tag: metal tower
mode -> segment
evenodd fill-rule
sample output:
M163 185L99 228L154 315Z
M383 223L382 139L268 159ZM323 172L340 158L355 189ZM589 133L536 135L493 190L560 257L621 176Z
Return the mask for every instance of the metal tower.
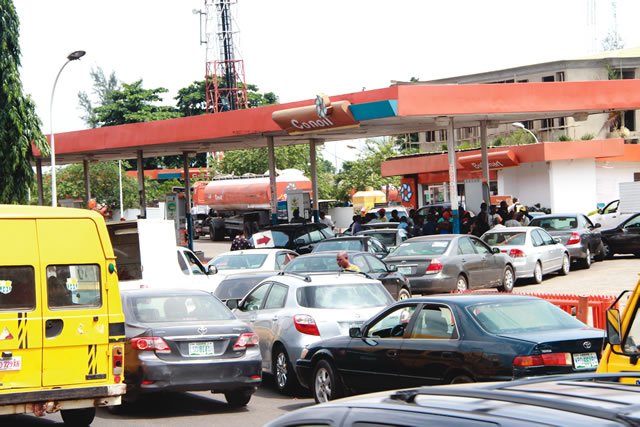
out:
M234 18L232 12L232 6L236 4L237 0L205 0L205 15L206 55L205 88L206 92L206 108L209 113L248 108L243 60L235 58L238 44L238 32L233 30Z

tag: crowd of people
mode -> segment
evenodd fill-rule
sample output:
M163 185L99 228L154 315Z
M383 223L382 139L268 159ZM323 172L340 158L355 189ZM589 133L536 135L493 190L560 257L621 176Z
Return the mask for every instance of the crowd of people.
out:
M525 207L514 197L509 205L505 200L496 205L481 204L479 212L475 215L471 212L460 207L459 212L460 234L472 234L479 237L490 229L528 225L532 218ZM391 221L399 223L398 227L406 230L409 237L440 234L453 234L453 216L451 208L431 207L425 215L419 215L415 209L409 210L409 217L398 217L396 209L391 212ZM362 230L362 225L387 221L385 209L380 209L377 214L368 212L365 216L354 215L350 228L352 235Z

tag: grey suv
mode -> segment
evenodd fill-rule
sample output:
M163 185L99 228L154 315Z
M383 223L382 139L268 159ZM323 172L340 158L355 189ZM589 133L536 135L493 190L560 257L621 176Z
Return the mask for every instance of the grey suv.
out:
M363 275L348 273L318 273L301 275L288 273L280 273L261 282L240 302L234 312L238 318L248 323L258 335L261 354L263 371L275 375L277 388L282 392L291 392L298 388L298 381L290 360L296 360L305 346L319 340L341 335L348 335L350 327L359 326L386 306L395 301L379 280L369 279ZM228 305L233 306L233 301L228 301Z

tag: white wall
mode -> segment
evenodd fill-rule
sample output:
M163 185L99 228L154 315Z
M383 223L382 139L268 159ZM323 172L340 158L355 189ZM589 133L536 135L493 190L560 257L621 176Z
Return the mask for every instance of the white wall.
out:
M596 162L596 201L599 203L607 203L613 200L619 199L619 183L624 182L630 182L634 181L634 173L640 173L640 163L636 162L612 162L608 164L601 162Z
M551 204L551 209L553 213L574 212L588 213L594 210L596 206L596 180L595 159L583 159L551 161L549 169Z
M502 169L498 171L498 195L510 195L518 198L520 202L527 206L532 206L539 203L542 207L551 208L548 165L544 162L534 162L520 165L516 167Z

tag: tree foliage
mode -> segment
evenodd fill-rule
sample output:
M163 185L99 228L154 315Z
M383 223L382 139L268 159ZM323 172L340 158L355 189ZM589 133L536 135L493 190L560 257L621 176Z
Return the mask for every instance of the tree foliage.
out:
M115 72L112 72L107 78L101 66L91 70L90 75L93 81L92 93L97 99L98 106L103 106L110 102L111 94L115 91L120 89L119 82L116 77ZM98 127L98 120L96 116L95 109L90 97L86 92L80 91L78 95L80 107L84 112L82 118L89 127L93 128Z
M44 156L48 155L49 151L47 142L41 130L41 122L35 111L35 105L31 97L23 93L23 88L19 73L20 61L19 32L19 20L12 0L0 0L0 203L26 203L28 196L28 190L34 179L32 164L34 157L32 151L32 144L39 149Z

